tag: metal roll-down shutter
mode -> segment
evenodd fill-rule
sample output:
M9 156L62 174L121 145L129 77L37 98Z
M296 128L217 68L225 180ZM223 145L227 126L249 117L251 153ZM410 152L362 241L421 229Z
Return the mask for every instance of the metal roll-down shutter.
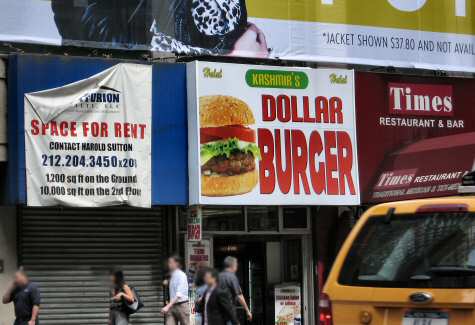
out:
M109 316L110 292L108 282L108 272L112 267L124 270L127 282L138 290L145 303L145 308L131 318L131 324L163 324L163 317L159 314L163 303L162 282L163 276L163 258L166 253L165 220L160 209L105 208L101 209L29 208L20 208L19 229L19 260L29 273L33 281L39 284L42 295L42 303L40 317L42 325L57 324L65 325L69 324L106 325Z

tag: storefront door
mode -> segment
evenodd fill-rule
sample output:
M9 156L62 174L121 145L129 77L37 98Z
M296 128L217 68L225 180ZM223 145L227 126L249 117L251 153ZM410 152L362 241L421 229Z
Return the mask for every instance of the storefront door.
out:
M238 258L240 266L238 276L245 297L253 313L254 318L251 323L246 320L243 310L240 311L241 324L252 325L260 325L275 324L276 317L275 306L293 306L291 311L278 308L277 319L289 319L288 324L314 324L314 271L310 209L306 207L226 206L203 208L203 237L210 245L210 253L209 264L217 269L222 271L223 261L226 256L233 256ZM186 223L187 209L177 209L177 226L180 234L178 244L182 253L186 255ZM276 288L281 292L290 287L298 293L291 295L299 298L292 301L276 301L275 292ZM282 293L281 298L286 295Z
M237 275L241 284L243 292L253 314L253 322L247 322L243 308L238 308L241 324L263 324L268 325L275 324L275 287L284 283L291 283L300 286L302 291L303 276L302 261L302 238L290 236L251 236L214 237L214 259L216 268L221 269L225 256L235 256L239 261L239 270Z

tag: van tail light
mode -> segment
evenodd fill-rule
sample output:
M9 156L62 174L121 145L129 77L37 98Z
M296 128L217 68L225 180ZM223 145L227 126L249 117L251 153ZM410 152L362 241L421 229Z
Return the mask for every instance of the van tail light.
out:
M332 310L331 301L328 295L324 293L323 292L320 296L319 303L319 325L333 325L333 321Z

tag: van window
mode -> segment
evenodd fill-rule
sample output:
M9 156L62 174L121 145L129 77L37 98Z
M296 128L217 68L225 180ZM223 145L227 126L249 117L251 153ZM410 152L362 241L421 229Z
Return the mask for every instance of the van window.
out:
M343 266L339 279L340 284L354 286L409 288L475 288L475 215L471 213L432 213L428 214L394 215L389 220L382 216L370 217L353 244Z

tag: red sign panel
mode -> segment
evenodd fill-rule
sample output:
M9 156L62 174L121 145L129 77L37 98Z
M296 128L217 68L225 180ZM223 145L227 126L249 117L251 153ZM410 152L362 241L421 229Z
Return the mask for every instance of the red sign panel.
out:
M451 85L417 84L411 83L388 83L389 99L389 110L391 114L400 115L427 116L432 116L436 117L445 116L454 116L454 107L452 89Z
M434 78L366 73L358 73L356 77L356 99L359 167L362 202L369 203L385 202L398 200L452 195L456 194L463 175L474 168L475 160L475 115L473 111L475 104L475 80L456 78Z

